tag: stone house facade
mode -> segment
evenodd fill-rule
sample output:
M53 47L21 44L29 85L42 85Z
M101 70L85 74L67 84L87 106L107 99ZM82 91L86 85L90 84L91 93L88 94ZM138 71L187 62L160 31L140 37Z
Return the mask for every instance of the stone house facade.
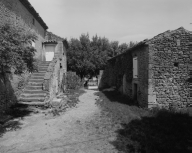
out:
M46 31L49 28L36 11L28 1L29 0L0 0L0 25L2 25L6 23L9 23L15 26L21 27L26 29L27 30L33 30L39 39L34 42L32 42L33 47L35 47L37 51L36 54L36 58L40 60L41 61L45 59L45 55L43 51L43 48L42 43L45 41Z
M48 28L44 21L42 19L39 15L27 0L0 0L0 26L4 25L5 24L10 24L17 27L24 28L26 31L31 30L36 34L38 39L34 42L31 42L32 46L37 50L35 57L39 61L45 60L45 54L43 48L43 43L45 40L46 31ZM0 112L2 112L2 110L6 110L8 108L16 102L17 102L18 95L20 94L20 87L19 87L21 83L26 81L30 75L30 73L25 73L21 75L9 74L6 75L6 84L3 82L5 82L2 75L0 73Z
M152 38L152 39L143 41L134 46L123 53L109 60L105 70L104 71L100 83L100 88L110 87L114 86L122 93L132 99L136 101L140 106L145 107L156 107L156 106L169 108L170 107L175 107L184 108L192 105L191 83L192 55L192 36L190 32L181 27L181 28L171 31L167 31Z
M7 79L6 84L4 83L3 78L0 73L0 116L3 110L5 110L17 102L21 99L24 99L24 102L28 102L35 97L37 98L35 100L37 103L46 101L44 97L48 94L51 98L55 96L60 90L64 90L65 87L61 87L61 81L65 80L66 70L67 72L66 65L66 51L68 47L66 39L60 38L62 37L57 36L50 32L47 32L48 27L36 11L27 0L0 0L0 26L4 24L8 23L14 26L22 27L26 30L30 30L34 31L38 38L35 42L32 42L32 46L37 50L35 57L38 61L38 72L31 74L27 72L22 74L23 75L7 74L6 80ZM46 52L50 51L50 47L52 47L53 56L51 60L47 62L46 59ZM19 84L23 84L21 89ZM50 46L55 43L54 47ZM49 46L47 50L47 45Z

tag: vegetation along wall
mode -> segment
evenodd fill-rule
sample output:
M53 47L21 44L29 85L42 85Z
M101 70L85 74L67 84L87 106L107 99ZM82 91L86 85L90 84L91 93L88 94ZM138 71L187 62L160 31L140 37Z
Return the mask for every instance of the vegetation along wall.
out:
M2 25L6 23L10 23L11 25L21 27L25 29L26 30L34 30L34 31L38 37L38 39L33 44L37 51L36 56L36 58L40 60L44 60L43 48L42 43L45 39L46 32L47 26L35 10L27 0L0 0L0 16L1 20L0 21L0 25Z
M44 60L45 56L43 50L42 42L45 41L45 37L47 26L35 10L27 0L0 0L0 26L2 26L8 23L12 26L20 28L23 28L26 33L29 31L33 31L36 35L38 39L35 42L31 43L35 48L37 51L35 55L35 58L39 60ZM0 74L0 110L4 110L17 101L17 97L19 93L19 91L24 85L27 80L28 76L30 76L30 73L26 72L24 74L20 75L15 75L13 70L13 72L9 72L5 75Z

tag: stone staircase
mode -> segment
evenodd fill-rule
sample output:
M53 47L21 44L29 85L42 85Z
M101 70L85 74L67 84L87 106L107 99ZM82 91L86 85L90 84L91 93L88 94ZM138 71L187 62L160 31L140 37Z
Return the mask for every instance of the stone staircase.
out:
M26 86L23 92L20 96L19 103L27 104L32 105L43 105L44 103L45 98L47 94L47 92L42 90L44 78L45 74L50 63L51 62L46 62L44 61L43 63L42 61L38 67L38 72L33 73L30 78L27 85Z

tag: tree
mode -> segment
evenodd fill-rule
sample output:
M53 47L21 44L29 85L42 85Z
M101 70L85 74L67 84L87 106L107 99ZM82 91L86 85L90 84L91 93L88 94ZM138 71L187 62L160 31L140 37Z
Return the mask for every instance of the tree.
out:
M128 44L124 43L120 45L119 45L118 49L118 53L121 54L125 52L129 47Z
M74 71L82 78L86 75L87 75L89 70L93 67L92 63L90 61L90 52L89 54L90 48L90 42L88 33L87 35L82 34L79 40L77 39L72 38L69 42L69 48L67 56L68 60L68 68L70 71Z
M137 42L130 41L129 44L129 48L133 47L136 43L137 45Z
M109 56L109 57L113 57L117 55L118 55L118 51L119 43L118 41L112 41L110 44L111 50Z
M11 71L12 69L16 73L21 73L25 70L32 71L34 71L35 67L34 62L34 55L36 51L30 44L37 39L37 36L31 31L26 31L25 29L12 26L8 24L6 24L1 27L0 28L0 73L4 75L6 73Z
M67 55L68 66L68 70L73 71L74 71L82 78L87 75L92 76L96 76L99 72L99 70L104 69L108 59L109 59L115 56L124 52L129 48L129 44L124 43L120 45L118 41L114 41L110 42L107 38L103 37L98 37L97 35L93 36L91 40L90 41L89 34L82 34L79 39L72 38L69 42L69 47ZM131 43L130 41L130 45L133 45L132 41Z

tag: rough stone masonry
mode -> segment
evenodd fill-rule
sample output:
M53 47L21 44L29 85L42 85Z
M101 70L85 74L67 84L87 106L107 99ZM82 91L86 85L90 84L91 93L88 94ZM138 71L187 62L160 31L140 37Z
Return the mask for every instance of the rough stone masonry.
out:
M191 72L192 39L190 31L188 31L181 27L175 30L171 31L167 31L152 38L152 39L143 41L134 46L123 53L109 60L105 70L104 71L100 83L100 88L103 88L115 86L117 90L126 95L137 102L140 106L145 107L156 107L156 106L168 108L172 107L183 108L188 107L192 105L191 84ZM137 60L137 65L138 73L136 78L133 77L133 69L136 69L133 65L133 60L136 56Z

